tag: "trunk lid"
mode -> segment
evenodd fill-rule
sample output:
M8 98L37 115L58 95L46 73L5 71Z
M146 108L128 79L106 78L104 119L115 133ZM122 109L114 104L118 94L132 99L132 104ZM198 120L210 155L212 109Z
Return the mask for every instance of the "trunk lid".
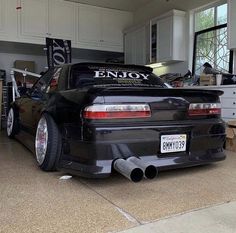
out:
M190 119L202 119L215 118L220 116L218 115L194 116L190 117L188 113L190 103L219 103L220 101L219 96L223 94L223 91L213 90L190 89L178 88L159 88L125 87L108 87L106 88L92 88L87 92L95 94L104 98L104 104L143 104L149 104L151 111L151 117L143 119L112 119L112 121L121 121L130 122L134 121L139 122L143 121L147 122L166 121L182 121Z

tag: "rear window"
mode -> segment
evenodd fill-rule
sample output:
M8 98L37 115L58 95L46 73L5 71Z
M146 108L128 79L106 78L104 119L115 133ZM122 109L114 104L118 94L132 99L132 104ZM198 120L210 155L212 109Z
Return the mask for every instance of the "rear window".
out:
M72 68L70 83L70 88L72 89L77 88L81 88L91 86L150 86L154 86L163 87L163 83L159 77L147 70L143 70L135 68L117 67L85 66L87 67L80 66L76 66Z

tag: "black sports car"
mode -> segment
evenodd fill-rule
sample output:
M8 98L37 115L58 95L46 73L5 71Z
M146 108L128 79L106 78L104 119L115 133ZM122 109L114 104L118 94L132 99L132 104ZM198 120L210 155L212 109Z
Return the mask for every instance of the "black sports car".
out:
M8 136L17 138L34 152L39 166L42 170L49 171L57 169L66 171L86 177L108 177L114 169L135 182L140 181L143 177L154 178L159 170L205 164L226 159L223 150L223 146L225 139L225 125L221 118L220 99L221 91L190 89L170 89L153 73L151 68L142 66L110 64L86 63L59 66L51 69L36 82L34 86L12 104L8 114L7 129Z

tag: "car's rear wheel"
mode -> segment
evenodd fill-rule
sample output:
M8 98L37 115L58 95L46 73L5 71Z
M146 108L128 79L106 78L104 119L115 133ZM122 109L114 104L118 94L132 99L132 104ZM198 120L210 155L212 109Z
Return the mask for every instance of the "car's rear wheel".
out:
M8 113L7 122L7 134L9 138L14 138L14 137L16 134L18 130L18 122L16 114L14 109L12 108L11 107Z
M52 171L56 170L56 166L57 162L60 157L61 153L61 135L55 122L51 116L47 114L43 114L40 119L38 123L35 140L35 147L36 159L40 168L45 171Z

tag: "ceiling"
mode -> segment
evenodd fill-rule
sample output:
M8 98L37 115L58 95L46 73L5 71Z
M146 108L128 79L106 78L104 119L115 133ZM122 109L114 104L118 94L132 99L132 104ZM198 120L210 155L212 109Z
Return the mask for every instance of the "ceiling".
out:
M145 5L151 2L153 0L64 0L67 1L76 2L86 4L103 7L108 8L123 10L128 11L135 11Z

